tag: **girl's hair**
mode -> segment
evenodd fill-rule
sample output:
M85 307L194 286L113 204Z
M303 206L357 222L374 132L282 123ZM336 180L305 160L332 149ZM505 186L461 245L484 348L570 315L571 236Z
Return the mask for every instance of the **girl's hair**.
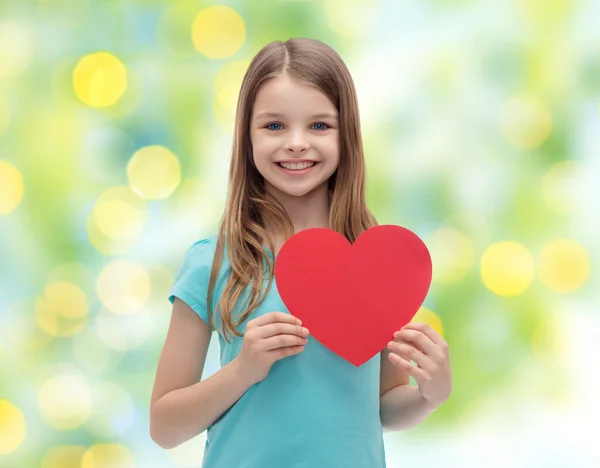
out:
M365 193L365 166L356 93L352 78L344 62L334 50L320 41L304 38L292 38L285 42L275 41L262 48L252 60L242 82L237 107L229 174L227 201L220 223L216 249L210 276L207 301L209 321L211 316L211 302L225 249L231 268L225 288L217 306L221 308L223 333L227 342L230 333L243 336L236 328L259 306L268 294L274 275L274 263L263 246L263 241L275 255L274 243L265 230L266 225L273 227L287 239L293 234L293 226L284 208L279 202L265 199L264 179L254 164L250 134L250 121L254 102L259 88L270 78L285 75L315 87L327 95L339 112L339 141L340 159L338 167L328 182L330 197L329 227L343 235L352 243L364 231L378 223L366 206ZM245 310L233 324L232 311L248 285L250 290ZM268 269L268 285L264 287L265 261Z

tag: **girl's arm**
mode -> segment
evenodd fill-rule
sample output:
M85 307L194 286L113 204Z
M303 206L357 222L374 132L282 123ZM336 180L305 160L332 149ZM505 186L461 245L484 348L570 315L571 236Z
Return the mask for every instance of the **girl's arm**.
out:
M251 385L237 369L238 361L234 360L205 380L200 381L202 374L211 337L210 327L186 304L177 298L174 302L171 320L165 343L160 357L151 399L150 424L150 436L160 446L166 449L173 448L203 432L241 397Z

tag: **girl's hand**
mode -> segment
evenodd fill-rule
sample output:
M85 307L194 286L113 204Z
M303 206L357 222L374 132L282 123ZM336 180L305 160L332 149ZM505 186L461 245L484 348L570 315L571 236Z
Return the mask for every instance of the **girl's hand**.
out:
M448 345L440 335L428 325L424 323L414 323L410 322L394 334L394 341L388 343L390 361L404 371L413 376L417 383L422 397L435 408L447 400L451 392L451 373L449 361L449 352ZM415 362L417 366L411 364L411 360Z
M292 315L281 312L270 312L248 322L241 350L235 359L239 365L240 371L251 385L260 382L266 378L273 363L285 357L303 352L309 332L306 328L301 327L301 321Z

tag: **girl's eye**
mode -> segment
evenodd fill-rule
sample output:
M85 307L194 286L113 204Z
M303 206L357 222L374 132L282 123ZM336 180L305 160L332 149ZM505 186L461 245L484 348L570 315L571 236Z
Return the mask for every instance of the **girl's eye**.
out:
M330 127L326 124L322 122L319 122L314 125L322 125L325 127L323 128L321 129L323 130L325 130Z
M281 124L279 123L270 123L265 126L265 128L276 131L282 129L280 128L272 128L272 126L281 126ZM313 125L313 126L320 125L324 126L321 128L317 128L317 130L321 131L325 130L330 127L326 124L322 122L318 122Z
M272 126L275 125L282 125L278 123L269 123L271 124L267 124L266 128L267 128L271 129L269 130L278 130L278 129L268 128Z

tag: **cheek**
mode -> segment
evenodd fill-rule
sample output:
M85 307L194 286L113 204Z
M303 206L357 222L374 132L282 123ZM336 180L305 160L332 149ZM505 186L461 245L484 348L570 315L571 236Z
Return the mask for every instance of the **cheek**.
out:
M335 137L322 142L319 151L325 156L337 165L339 162L339 148L340 146L337 137Z
M269 158L272 153L277 149L277 145L274 141L274 139L264 138L259 138L253 139L253 155L256 162L261 161Z

